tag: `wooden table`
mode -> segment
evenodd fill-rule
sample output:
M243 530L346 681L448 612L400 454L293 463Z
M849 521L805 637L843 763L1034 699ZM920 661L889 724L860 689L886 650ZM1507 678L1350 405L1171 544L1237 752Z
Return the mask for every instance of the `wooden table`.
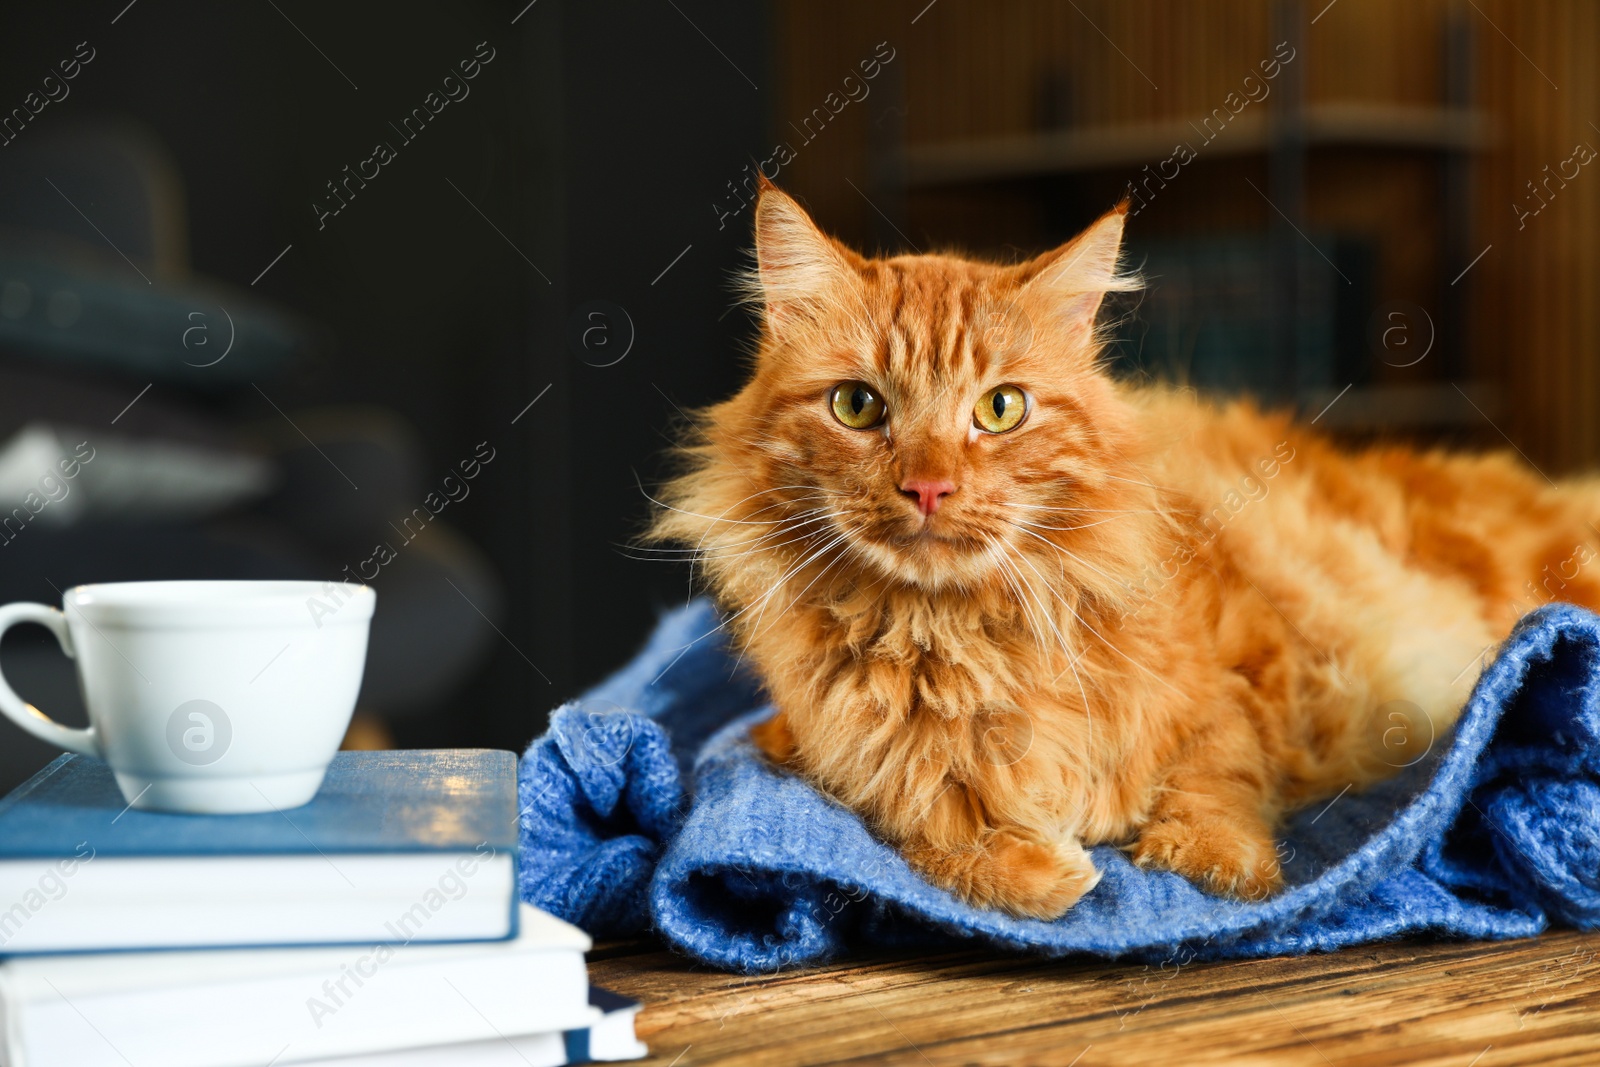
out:
M837 1064L978 1064L1094 1067L1105 1064L1434 1064L1455 1067L1600 1063L1600 935L1563 931L1519 942L1400 942L1324 955L1161 968L1088 962L1044 962L978 951L907 957L884 956L773 976L745 977L707 969L648 942L600 945L591 955L591 981L645 1002L637 1027L659 1065Z

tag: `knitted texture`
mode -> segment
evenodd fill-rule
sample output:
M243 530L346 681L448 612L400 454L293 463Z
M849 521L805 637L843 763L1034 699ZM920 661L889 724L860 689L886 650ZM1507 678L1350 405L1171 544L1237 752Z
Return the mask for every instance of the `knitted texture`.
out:
M771 714L755 682L722 640L712 608L697 601L667 616L635 661L582 699L556 710L548 734L533 743L520 765L523 897L601 937L653 929L688 954L724 969L755 972L823 961L862 946L978 942L1051 957L1076 953L1166 962L1310 952L1420 932L1493 939L1533 936L1553 921L1584 928L1600 927L1600 617L1569 605L1549 605L1524 619L1488 667L1451 735L1432 739L1425 756L1365 793L1350 791L1291 817L1279 848L1287 889L1260 904L1209 897L1176 874L1138 870L1113 846L1093 849L1104 878L1064 918L1048 923L971 907L923 880L854 816L797 778L767 765L748 739L748 727ZM692 777L692 804L682 784Z

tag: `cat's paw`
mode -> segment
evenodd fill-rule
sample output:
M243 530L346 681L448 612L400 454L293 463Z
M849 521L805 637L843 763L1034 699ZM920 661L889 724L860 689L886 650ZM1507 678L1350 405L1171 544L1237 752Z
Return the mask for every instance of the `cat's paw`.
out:
M1084 849L1076 841L1038 842L1000 831L979 846L949 853L926 848L907 853L908 859L931 880L976 906L998 908L1018 917L1049 920L1061 917L1099 882L1101 875Z
M1283 880L1276 844L1257 827L1219 816L1209 815L1190 819L1166 817L1145 826L1131 850L1131 857L1136 866L1174 871L1209 892L1252 902L1264 900L1282 888Z

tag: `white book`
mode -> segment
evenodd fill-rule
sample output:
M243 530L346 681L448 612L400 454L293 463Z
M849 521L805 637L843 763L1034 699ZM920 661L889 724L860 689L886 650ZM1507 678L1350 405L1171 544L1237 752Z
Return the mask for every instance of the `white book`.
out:
M584 953L592 943L582 931L529 905L521 905L519 936L509 941L450 944L412 942L363 946L119 953L14 957L0 964L0 1067L265 1067L426 1047L496 1042L510 1035L555 1034L592 1027L603 1014L589 1003Z
M181 948L355 944L377 940L455 941L505 938L513 932L516 897L515 852L472 852L314 856L222 856L200 860L101 858L69 868L70 876L62 877L63 862L44 859L0 861L0 954L146 950L161 946Z
M568 1064L626 1061L648 1056L648 1048L636 1038L635 1023L641 1004L599 989L591 989L591 1003L605 1012L603 1018L584 1030L524 1035L503 1035L500 1039L321 1060L300 1067L562 1067Z

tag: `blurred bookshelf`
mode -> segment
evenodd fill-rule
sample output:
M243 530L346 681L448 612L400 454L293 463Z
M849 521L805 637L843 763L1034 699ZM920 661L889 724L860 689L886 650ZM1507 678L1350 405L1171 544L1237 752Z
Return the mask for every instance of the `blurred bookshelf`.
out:
M905 147L898 166L901 181L908 189L1112 168L1137 168L1166 158L1176 144L1192 139L1206 116L1197 114L1194 119L1036 132ZM1341 146L1451 152L1478 152L1492 147L1496 140L1493 120L1487 113L1469 108L1373 104L1352 102L1309 105L1302 112L1300 138L1306 147ZM1260 154L1272 151L1281 132L1266 115L1245 113L1230 120L1227 139L1207 148L1207 158Z
M1475 106L1474 27L1459 5L1444 8L1435 28L1436 98L1433 102L1366 100L1306 101L1306 72L1320 61L1306 41L1306 6L1299 0L1274 0L1258 7L1257 35L1294 59L1278 64L1258 107L1234 94L1235 110L1193 108L1190 117L1111 121L1096 118L1093 94L1070 88L1097 82L1046 64L1035 91L1034 129L910 142L894 113L909 114L903 79L888 82L900 98L868 139L873 204L881 209L880 244L910 229L911 202L920 194L936 194L945 205L968 194L979 200L1009 186L1023 196L1058 196L1073 178L1080 188L1101 188L1121 176L1140 215L1167 187L1193 168L1254 167L1264 180L1246 179L1228 194L1266 209L1266 228L1217 230L1202 217L1189 224L1178 208L1151 239L1137 223L1131 227L1126 251L1150 282L1141 298L1111 305L1120 322L1110 364L1125 375L1176 381L1215 395L1249 394L1275 406L1288 405L1340 432L1426 435L1480 425L1497 400L1492 384L1468 381L1466 298L1458 283L1475 256L1473 198L1475 160L1501 141L1494 116ZM1387 162L1422 163L1436 189L1429 277L1413 308L1426 303L1428 365L1397 380L1385 369L1407 366L1385 353L1370 329L1384 297L1375 287L1375 263L1384 257L1387 233L1325 227L1307 208L1308 169L1352 154L1380 172ZM1172 165L1176 146L1190 146L1189 158L1163 180L1158 164Z

